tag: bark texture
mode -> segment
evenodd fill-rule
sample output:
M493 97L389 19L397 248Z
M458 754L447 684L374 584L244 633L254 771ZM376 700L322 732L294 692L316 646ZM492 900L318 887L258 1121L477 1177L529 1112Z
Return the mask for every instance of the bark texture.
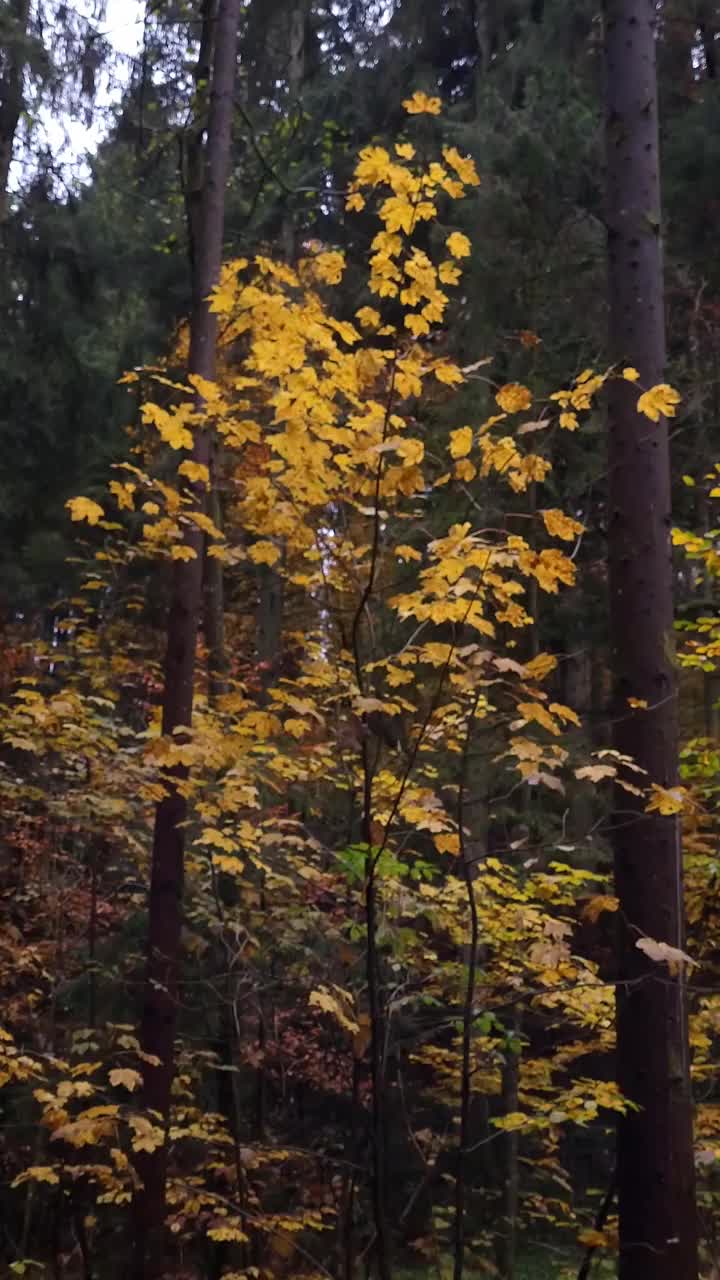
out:
M166 794L156 809L149 905L148 954L140 1035L143 1051L158 1060L158 1065L144 1064L143 1104L167 1122L174 1069L174 1042L177 1023L184 856L183 824L188 806L182 792L184 770L176 770L166 778ZM225 193L229 164L237 48L239 0L220 0L218 9L201 212L197 226L188 371L211 381L215 378L217 320L208 307L207 296L219 277L222 256ZM193 560L175 562L167 629L162 724L163 735L171 735L180 727L191 726L197 639L203 596L203 534L189 524L185 541L195 554ZM135 1250L134 1274L139 1280L160 1270L163 1264L166 1169L166 1144L152 1153L140 1153L135 1163L144 1187L134 1200ZM196 437L194 460L208 467L210 459L209 433L200 431ZM197 507L203 510L206 498L199 487L195 495Z
M643 936L683 947L683 900L680 834L677 818L644 813L645 802L619 790L613 824L616 889L619 900L619 981L617 991L617 1070L620 1089L638 1107L619 1123L617 1180L620 1227L619 1280L697 1280L697 1240L686 1007L683 980L647 959L635 944ZM655 424L636 412L638 387L620 379L611 384L609 415L609 477L608 516L611 647L615 680L614 747L631 756L647 771L647 780L670 788L677 780L677 705L672 645L673 623L669 446L666 421ZM660 212L655 22L658 10L654 0L606 0L606 128L610 338L612 359L637 367L644 387L663 381L666 360ZM631 711L627 697L646 698L650 711Z

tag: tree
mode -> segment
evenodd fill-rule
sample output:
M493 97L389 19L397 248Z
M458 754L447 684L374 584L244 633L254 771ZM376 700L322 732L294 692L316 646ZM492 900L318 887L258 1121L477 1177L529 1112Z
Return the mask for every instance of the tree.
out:
M168 773L165 792L156 809L149 904L148 955L140 1040L148 1059L144 1064L144 1104L168 1120L174 1063L184 864L184 829L187 805L182 783L187 771L181 766ZM201 212L194 241L195 256L188 375L199 379L195 410L200 416L204 410L203 388L215 378L217 322L207 298L219 278L223 244L225 188L229 166L235 77L239 0L221 0L218 6ZM167 626L167 644L164 673L162 732L165 736L190 727L192 717L197 638L202 603L203 529L205 486L199 478L193 488L195 512L190 511L181 556L175 561ZM138 1156L138 1169L144 1186L134 1199L136 1230L136 1276L141 1277L161 1259L166 1169L165 1146ZM192 460L199 472L209 475L210 434L201 427L196 433Z
M23 77L27 52L28 28L30 13L30 0L14 0L2 17L3 50L0 56L0 227L7 221L8 182L16 133L23 108Z
M683 950L682 852L677 814L645 813L644 804L624 794L614 813L613 830L616 890L620 905L617 1005L617 1080L634 1108L619 1120L617 1161L620 1232L620 1275L623 1280L693 1280L698 1275L686 995L682 968L668 979L637 944L647 938ZM615 685L614 746L646 770L650 783L666 789L676 785L678 763L676 689L672 655L673 589L670 544L670 458L662 392L658 395L657 425L651 428L636 408L636 391L631 381L617 380L610 388L608 528L611 646ZM635 368L645 384L662 386L665 358L664 300L661 247L656 64L656 7L654 0L608 0L605 16L608 267L611 355ZM633 708L628 699L641 699L647 708Z

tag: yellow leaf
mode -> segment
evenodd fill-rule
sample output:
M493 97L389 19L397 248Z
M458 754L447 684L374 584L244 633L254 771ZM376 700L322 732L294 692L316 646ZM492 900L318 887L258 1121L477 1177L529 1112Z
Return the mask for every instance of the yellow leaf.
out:
M655 811L665 816L670 816L682 812L686 804L687 794L686 788L680 786L667 789L653 783L651 787L652 794L649 802L646 806L646 813Z
M658 422L661 416L674 417L676 412L676 407L680 402L681 398L678 392L667 384L662 383L654 386L640 396L637 403L637 411L643 414L653 421Z
M469 454L471 450L473 442L473 429L467 425L451 432L449 450L452 457L456 459L463 457Z
M649 706L648 701L645 699L634 697L628 697L627 702L629 706L635 709L641 709L646 710Z
M314 258L312 263L314 273L321 281L333 285L340 284L345 266L345 254L338 251L321 252Z
M459 232L453 232L446 238L446 247L453 258L461 258L470 256L471 250L471 243L467 236Z
M458 833L433 834L433 842L439 853L448 853L454 856L460 855L460 842Z
M260 564L275 565L281 558L281 551L275 544L267 540L260 540L252 545L249 549L248 554L251 561L256 564Z
M550 654L546 653L540 653L525 665L525 673L535 680L542 680L557 667L557 658Z
M495 399L500 408L506 412L513 413L524 411L530 408L532 401L531 393L524 385L516 383L510 383L501 387L496 394Z
M433 371L435 377L441 382L447 385L456 385L463 382L464 378L462 372L459 367L448 362L443 362L434 366Z
M535 721L554 735L559 736L560 730L556 722L546 709L540 703L534 702L522 702L517 705L518 711L525 720L530 721Z
M192 434L185 423L192 406L184 406L180 409L169 412L152 403L147 403L142 406L143 420L155 427L164 441L172 448L176 450L184 449L191 450L193 446L193 439Z
M579 727L581 723L577 713L572 709L562 704L551 702L549 708L551 712L567 723L572 723Z
M455 147L444 147L442 154L447 164L453 168L463 184L475 186L480 184L480 180L472 157L461 155Z
M133 482L127 482L123 484L116 481L110 481L109 488L116 500L120 509L134 510L133 495L137 487Z
M382 321L380 314L376 309L369 306L366 306L359 309L356 313L356 318L361 325L365 328L371 329L379 327Z
M464 482L468 482L475 478L477 470L474 464L467 458L462 458L455 464L454 473L457 478Z
M224 1241L233 1242L247 1242L249 1238L238 1226L224 1224L208 1229L207 1234L210 1239L220 1242Z
M587 901L582 910L582 916L594 924L603 912L614 912L618 910L619 905L619 901L616 897L609 895L597 895Z
M423 114L439 115L442 107L441 99L438 97L430 97L422 91L416 91L411 98L403 100L402 104L407 113L412 115Z
M209 472L208 467L203 464L190 460L184 460L178 468L178 474L185 476L192 482L202 483L207 488L209 488Z
M196 559L197 555L194 549L184 544L172 546L170 554L172 559L176 561L191 561Z
M103 509L99 504L92 500L84 497L76 497L67 501L65 505L69 509L72 521L86 521L91 525L97 525L99 521L105 514Z
M109 1076L110 1083L114 1087L122 1087L127 1089L132 1092L142 1084L142 1077L140 1073L135 1070L127 1068L117 1068L110 1071Z
M447 260L440 263L438 270L438 277L441 283L450 286L455 286L459 283L461 276L461 271L454 261Z
M430 333L430 325L427 319L422 315L414 313L405 314L404 321L405 327L416 337Z
M584 527L581 523L566 515L560 509L544 509L541 513L547 532L551 535L569 541L573 539L584 531Z
M218 829L205 827L202 831L198 843L209 845L232 853L238 849L238 845L236 841Z
M494 1119L492 1123L497 1127L506 1131L516 1131L526 1126L529 1121L529 1116L521 1112L509 1112L505 1116Z
M205 403L212 404L220 399L221 393L217 383L209 380L198 374L194 373L188 376L188 381Z
M28 1181L43 1182L53 1185L57 1185L60 1181L59 1177L54 1168L47 1166L30 1166L11 1183L12 1187L16 1187L22 1183Z
M413 547L405 544L402 544L395 547L395 555L404 560L414 560L418 561L422 560L422 556L420 552Z
M622 377L626 380L632 382L638 381L640 376L638 370L633 367L627 367L622 370Z
M354 1002L350 994L335 986L331 992L327 987L322 987L310 993L308 1000L309 1005L318 1008L322 1011L331 1014L343 1028L353 1033L357 1033L361 1029L354 1015L353 1006Z

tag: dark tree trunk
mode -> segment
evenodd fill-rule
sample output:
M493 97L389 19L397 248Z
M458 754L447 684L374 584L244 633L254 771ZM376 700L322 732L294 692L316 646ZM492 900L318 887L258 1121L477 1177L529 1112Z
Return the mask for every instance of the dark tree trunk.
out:
M619 791L613 820L616 890L619 900L619 981L617 991L617 1072L620 1089L638 1108L620 1121L618 1129L618 1195L620 1230L619 1280L697 1280L697 1249L686 1005L683 980L648 959L635 944L644 935L679 948L683 941L682 862L678 819L644 812L645 801ZM609 475L608 520L611 646L615 688L614 745L647 770L648 780L669 788L677 781L676 691L672 657L673 610L670 541L670 479L667 423L654 424L636 412L638 389L620 378L611 384L609 415ZM612 359L636 366L646 387L663 380L665 359L664 303L661 253L655 24L658 15L655 0L606 0L606 120L610 333ZM646 698L651 710L631 712L627 697Z
M156 809L149 906L148 952L140 1035L143 1051L159 1060L159 1065L144 1065L143 1105L168 1121L174 1066L174 1044L177 1020L184 854L183 826L188 808L180 787L184 774L179 769L166 778L166 794ZM217 319L208 308L207 297L219 275L222 256L225 197L232 127L239 0L219 0L201 211L196 238L189 362L189 371L211 381L215 378ZM186 543L194 552L194 559L175 563L168 621L164 681L162 732L166 736L191 723L197 638L202 601L203 535L193 526L187 526ZM144 1189L134 1199L135 1254L134 1274L140 1280L162 1265L167 1145L151 1153L139 1153L135 1161ZM198 432L193 453L195 461L208 466L210 459L209 432ZM200 485L194 495L198 508L204 508L205 496Z
M30 0L13 0L10 6L10 16L12 35L0 57L2 72L0 79L0 228L6 222L8 211L8 190L9 172L13 157L15 137L24 104L23 81L26 59L25 48L27 39L30 10Z

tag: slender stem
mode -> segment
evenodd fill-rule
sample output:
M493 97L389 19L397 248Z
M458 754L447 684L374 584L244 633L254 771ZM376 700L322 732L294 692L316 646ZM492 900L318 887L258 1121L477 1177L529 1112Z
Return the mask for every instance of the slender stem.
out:
M466 890L470 919L470 937L463 1018L460 1110L460 1129L455 1182L455 1207L453 1280L462 1280L465 1250L465 1216L467 1195L466 1178L466 1164L470 1146L470 1130L472 1095L472 1075L471 1058L477 966L479 943L479 920L473 876L473 863L469 858L464 834L465 802L469 752L472 739L475 715L481 694L479 688L473 701L467 723L461 763L461 771L458 794L457 819L462 869Z

